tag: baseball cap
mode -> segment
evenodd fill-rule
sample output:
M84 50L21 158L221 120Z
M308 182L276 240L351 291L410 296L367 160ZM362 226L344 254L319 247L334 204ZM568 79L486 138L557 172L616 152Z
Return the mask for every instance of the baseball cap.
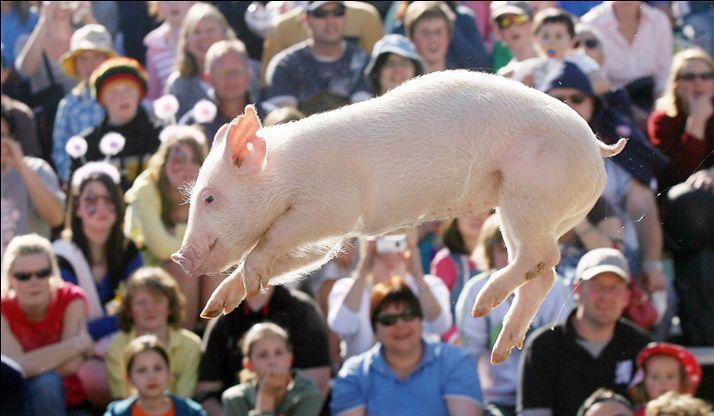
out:
M344 2L342 1L309 1L306 7L307 12L308 11L313 11L324 5L329 3L333 3L344 4Z
M631 282L629 268L626 258L619 250L612 248L598 248L589 251L581 257L576 270L576 281L583 281L588 280L602 273L611 272L616 274L627 283Z
M555 88L570 88L578 90L589 96L595 96L591 83L588 77L576 64L564 60L556 69L553 73L546 75L546 78L542 84L543 86L542 91L547 92Z
M495 21L499 17L506 14L522 15L530 17L533 8L525 1L492 1L490 4L490 10L491 20Z

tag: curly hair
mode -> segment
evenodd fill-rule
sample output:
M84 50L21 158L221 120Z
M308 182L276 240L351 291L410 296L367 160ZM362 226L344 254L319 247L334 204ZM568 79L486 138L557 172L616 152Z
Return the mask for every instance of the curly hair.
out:
M130 332L134 326L134 319L131 312L131 305L137 293L140 289L146 289L155 296L163 296L167 298L169 303L169 308L168 325L177 329L182 325L184 319L185 307L185 298L178 287L174 279L164 269L157 267L142 267L135 271L128 280L126 290L118 309L118 324L120 329L125 332Z

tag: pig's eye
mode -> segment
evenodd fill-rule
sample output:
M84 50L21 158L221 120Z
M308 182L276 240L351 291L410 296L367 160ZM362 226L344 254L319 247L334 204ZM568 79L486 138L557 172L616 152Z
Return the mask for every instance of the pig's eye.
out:
M211 203L213 202L215 198L214 199L214 195L210 194L212 195L207 196L205 199L206 202L210 204Z

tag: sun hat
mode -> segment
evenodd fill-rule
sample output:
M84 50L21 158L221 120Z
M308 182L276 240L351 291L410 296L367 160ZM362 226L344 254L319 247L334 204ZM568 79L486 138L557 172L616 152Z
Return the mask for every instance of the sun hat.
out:
M109 58L117 55L113 48L112 39L110 33L103 25L97 24L88 24L76 30L71 37L70 48L60 59L60 66L63 71L71 77L78 77L75 64L75 58L83 51L90 50L105 53Z
M414 63L416 70L416 75L424 74L426 66L422 58L418 53L415 46L406 36L399 34L388 34L383 37L374 45L369 63L365 68L364 73L368 76L372 76L373 72L377 70L375 67L379 57L384 54L391 53L410 59Z
M139 62L131 58L125 57L115 57L109 59L96 68L90 78L90 86L92 97L101 104L102 93L105 88L111 83L118 80L127 80L135 83L140 92L140 99L143 99L147 90L147 74Z

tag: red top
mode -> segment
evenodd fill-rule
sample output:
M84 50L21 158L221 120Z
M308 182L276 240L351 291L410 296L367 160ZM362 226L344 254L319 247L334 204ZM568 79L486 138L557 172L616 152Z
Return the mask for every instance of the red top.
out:
M21 309L16 297L3 297L1 301L1 312L8 323L13 334L17 339L25 352L32 351L56 343L61 340L65 312L69 304L78 298L86 302L86 298L81 288L70 283L63 282L57 289L56 294L51 300L44 318L40 321L29 321ZM63 379L65 391L66 406L77 406L86 398L79 378L74 374Z
M706 125L704 138L697 138L685 132L686 116L682 115L675 117L668 116L664 110L657 110L651 114L648 120L648 134L650 141L672 160L658 178L660 190L675 185L684 181L693 173L708 166L701 166L702 161L714 150L714 117L710 117Z

